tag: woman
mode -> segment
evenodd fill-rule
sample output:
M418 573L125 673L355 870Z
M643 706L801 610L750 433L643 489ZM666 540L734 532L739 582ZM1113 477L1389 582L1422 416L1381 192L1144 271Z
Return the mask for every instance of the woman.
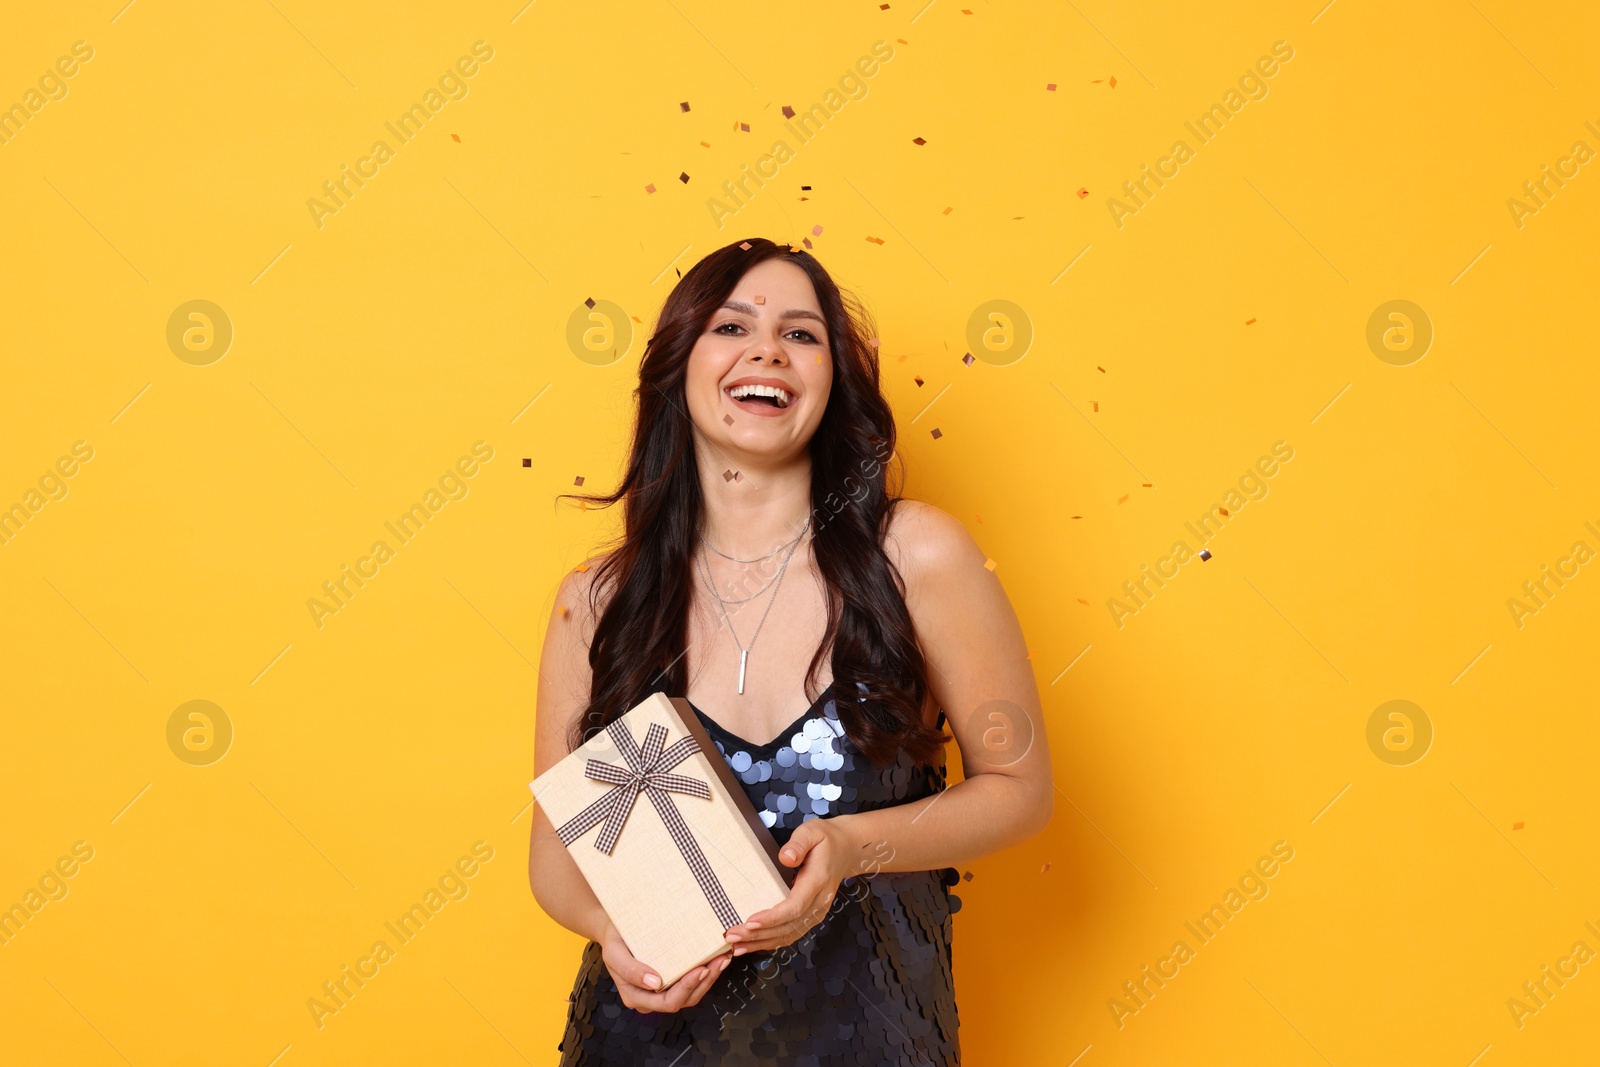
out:
M806 251L753 238L712 252L684 276L668 297L639 369L638 419L626 476L615 494L583 498L605 505L624 501L625 531L614 549L562 579L543 648L537 701L536 774L655 691L686 696L781 847L780 861L798 869L786 900L726 931L731 950L666 987L628 951L542 811L535 809L529 878L538 903L560 924L587 937L561 1046L563 1064L667 1065L960 1063L951 957L953 868L1034 835L1050 820L1053 788L1038 696L1021 630L1001 585L963 525L935 507L890 495L886 467L897 437L866 315ZM945 789L945 722L961 750L964 781Z

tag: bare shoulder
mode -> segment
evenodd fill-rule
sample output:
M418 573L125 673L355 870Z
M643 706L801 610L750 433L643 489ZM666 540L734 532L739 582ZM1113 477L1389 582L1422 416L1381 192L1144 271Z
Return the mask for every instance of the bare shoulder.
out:
M929 585L930 578L936 586L940 577L966 569L975 563L980 567L987 559L962 522L938 507L922 501L906 498L895 505L884 540L886 553L906 582L908 604L914 594L921 594Z
M588 705L593 677L589 654L600 613L604 611L606 590L595 590L605 555L590 558L567 571L561 578L554 595L539 661L535 749L537 774L567 753L566 737L573 721Z

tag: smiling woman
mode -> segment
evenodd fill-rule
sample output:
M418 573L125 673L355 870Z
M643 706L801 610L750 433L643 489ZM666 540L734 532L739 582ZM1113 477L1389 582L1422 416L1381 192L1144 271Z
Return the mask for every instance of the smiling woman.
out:
M636 423L626 475L611 495L569 495L596 505L625 504L624 532L610 550L563 578L548 624L539 671L536 776L656 691L686 698L795 874L786 899L725 929L727 952L664 987L621 938L541 808L534 811L529 884L553 920L589 939L573 982L562 1064L958 1064L960 1060L952 949L955 867L1038 833L1051 816L1053 792L1049 759L1026 643L1003 588L964 526L937 508L898 496L888 485L896 428L880 380L870 317L807 252L756 237L708 254L670 293L640 364ZM966 778L947 788L944 744L954 736ZM996 734L1034 739L1022 754L985 747ZM996 732L994 706L1027 719Z

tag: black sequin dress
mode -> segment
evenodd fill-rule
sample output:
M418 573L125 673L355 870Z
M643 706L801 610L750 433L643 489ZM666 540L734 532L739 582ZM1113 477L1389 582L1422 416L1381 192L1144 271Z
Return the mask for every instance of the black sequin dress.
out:
M637 1012L624 1006L597 943L587 943L572 990L560 1063L565 1067L739 1067L767 1063L784 1067L824 1067L957 1065L960 1061L951 959L952 919L961 902L949 889L959 880L954 868L912 872L886 872L843 879L828 915L791 946L736 956L698 1004L675 1013ZM851 743L838 719L834 684L793 725L766 746L753 746L694 709L780 846L802 821L887 807L920 799L945 789L945 765L917 768L903 750L895 763L878 769Z

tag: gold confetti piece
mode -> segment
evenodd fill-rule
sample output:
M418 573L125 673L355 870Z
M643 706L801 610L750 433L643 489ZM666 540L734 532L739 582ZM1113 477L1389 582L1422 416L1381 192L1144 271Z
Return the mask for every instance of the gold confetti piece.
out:
M1074 515L1069 518L1076 520L1084 517L1080 515Z
M748 250L753 246L747 241L741 243L739 247L743 250Z
M585 305L592 310L595 306L595 302L591 296L590 298L586 298L584 302Z
M734 478L736 482L740 481L742 478L742 472L738 471L735 471Z
M1098 401L1092 401L1093 409L1094 412L1098 412Z
M1105 368L1102 367L1097 365L1097 370L1098 370L1102 373L1106 373Z
M963 875L963 880L970 882L974 876L971 871L966 871ZM886 7L888 5L883 5Z
M953 207L947 207L943 212L943 214L948 215L953 211Z
M1087 198L1090 194L1088 188L1080 188L1077 192L1078 197L1081 199Z
M1050 868L1050 864L1047 862L1043 864L1041 870L1041 874L1048 872Z
M702 140L700 143L703 147L709 148L711 147L710 143Z
M1047 83L1046 90L1053 92L1057 89L1056 83Z
M942 431L938 428L934 428L931 430L931 434L934 439L939 439L942 435Z
M924 380L919 376L914 377L915 384L919 387L924 386Z
M795 114L795 110L790 106L786 105L782 108L782 112L785 118L793 118Z
M532 463L531 458L525 456L522 460L522 466L525 468L531 467Z
M579 487L583 486L584 482L584 476L576 476L574 483L574 485Z
M587 501L580 499L579 503L580 507L580 511L587 511Z
M903 354L897 358L897 362L904 362L910 356L907 354Z
M645 185L645 191L650 194L653 194L656 190L656 189L653 183Z
M734 475L732 470L728 469L723 472L723 476L725 481L729 481L733 480Z
M688 102L681 102L680 105L681 112L690 112L690 106Z
M1130 498L1131 494L1126 494L1119 498L1117 502L1119 505L1125 502Z
M970 352L964 354L961 361L967 366L972 366L975 362L975 358Z
M690 181L690 177L686 172L682 172L679 177L680 181L686 184Z
M813 225L811 232L813 236L820 236L823 231L823 227L820 225Z
M808 238L803 238L802 243L808 250L814 247L810 239Z
M927 144L926 139L919 137L913 139L913 143L920 146Z
M734 421L730 414L725 414L724 419L725 424L731 425Z
M738 124L739 131L749 133L750 129L748 123L742 123L742 122Z
M569 614L569 608L563 605L560 610L562 618L564 619L568 618Z
M1253 324L1258 320L1253 317L1246 321L1245 325L1249 325Z
M586 572L589 568L587 564L578 564L575 569L581 573Z
M1111 76L1108 80L1109 87L1113 89L1115 88L1117 83L1115 77Z
M873 348L875 349L879 347L879 339L875 337L873 338L869 338L867 343Z
M1090 605L1088 601L1078 597L1078 602L1086 607Z
M1103 79L1094 79L1090 84L1101 84L1103 81Z
M822 361L820 351L816 356L816 362L819 366Z
M764 295L757 295L753 298L755 305L765 305L765 299Z
M642 320L635 316L630 316L634 322L642 324Z
M1229 516L1229 511L1225 508L1218 507L1218 512L1225 517Z
M896 38L897 42L903 45L907 45L909 42L904 39L900 39Z
M1153 483L1142 483L1142 487L1147 487L1145 488L1153 487Z
M457 134L452 133L451 136L453 140L459 143L461 139Z
M997 566L996 562L991 559L987 559L984 565L987 570L993 572Z
M870 242L879 244L880 246L885 243L884 239L867 235L866 240Z
M1524 827L1525 823L1520 821L1513 824L1512 829L1515 830L1520 830Z

